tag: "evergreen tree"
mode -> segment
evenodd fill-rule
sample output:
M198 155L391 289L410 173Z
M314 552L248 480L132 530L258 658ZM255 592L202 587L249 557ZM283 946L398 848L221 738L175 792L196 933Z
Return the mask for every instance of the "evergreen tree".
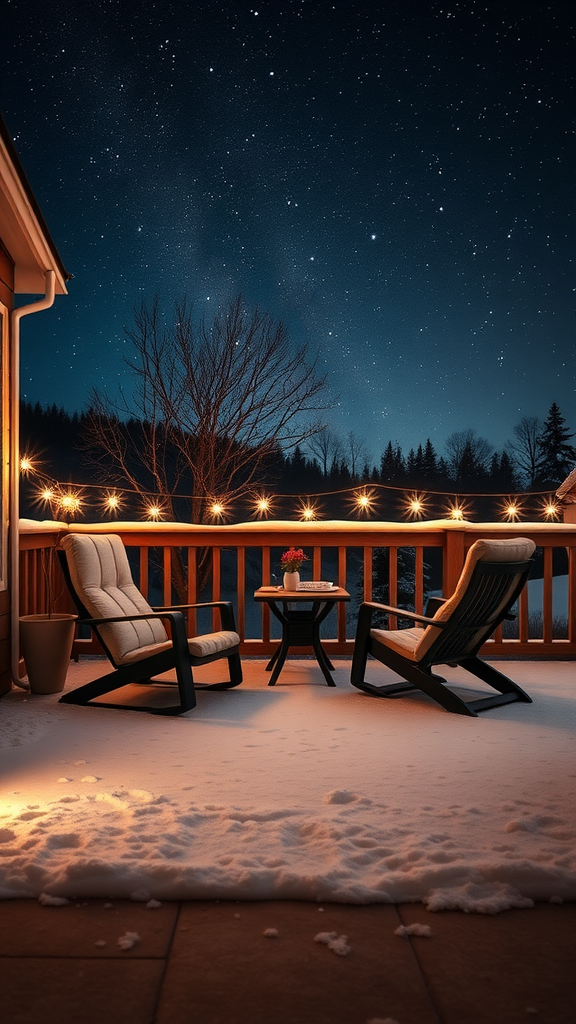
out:
M574 463L576 459L576 449L567 442L575 435L567 429L565 419L561 414L558 405L554 402L550 408L539 439L539 445L542 458L542 466L539 473L538 484L542 488L546 487L555 488L564 480L574 467Z
M408 454L406 462L406 472L405 470L406 481L409 485L414 486L417 484L417 475L418 477L417 469L418 465L416 453L412 447Z
M380 475L380 479L383 484L393 484L396 479L397 466L396 459L396 455L391 441L389 441L381 460Z
M422 472L423 480L427 482L436 482L438 475L437 454L429 437L425 445L422 463Z
M499 472L499 477L501 489L513 492L517 489L518 485L513 464L506 451L503 451L500 457Z

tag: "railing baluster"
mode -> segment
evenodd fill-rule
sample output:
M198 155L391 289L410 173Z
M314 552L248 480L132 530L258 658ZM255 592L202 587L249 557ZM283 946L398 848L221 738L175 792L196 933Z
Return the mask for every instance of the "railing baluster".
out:
M171 562L171 548L168 546L164 546L163 551L163 601L164 605L168 606L172 604L172 585Z
M553 579L553 550L550 546L543 549L543 611L542 615L543 621L542 639L544 643L551 643L553 636L553 599L552 595Z
M264 601L261 606L262 622L262 638L263 644L270 644L270 608ZM270 563L271 559L269 546L262 547L262 585L270 585L271 573Z
M212 601L218 601L221 599L221 548L215 546L212 550ZM219 614L216 609L212 609L212 627L215 632L219 628L220 618Z
M245 639L246 626L245 621L246 616L245 607L245 590L246 586L245 571L246 554L244 546L237 549L237 630L241 639Z
M364 601L371 601L373 592L373 581L372 577L373 573L372 569L373 563L373 548L365 546L363 550L363 589L364 593L363 597Z
M518 629L519 633L518 640L523 643L527 643L529 639L529 617L528 594L527 588L524 588L520 596L519 602L518 623Z
M197 592L197 548L188 546L187 552L187 603L194 603L198 601ZM188 610L188 631L190 636L197 636L197 614L195 609Z
M347 552L345 546L339 546L338 551L338 573L337 578L338 586L346 588L347 578ZM346 642L346 637L347 610L344 602L338 602L337 607L337 637L339 642Z
M576 644L576 547L568 547L568 639L571 644Z
M389 547L389 570L388 603L393 606L397 607L398 603L398 547ZM390 614L388 628L392 630L397 629L397 617Z
M149 586L148 561L149 547L142 545L139 551L139 588L148 601Z
M423 614L424 580L423 581L424 571L424 548L420 546L416 548L415 563L415 595L414 600L416 613Z

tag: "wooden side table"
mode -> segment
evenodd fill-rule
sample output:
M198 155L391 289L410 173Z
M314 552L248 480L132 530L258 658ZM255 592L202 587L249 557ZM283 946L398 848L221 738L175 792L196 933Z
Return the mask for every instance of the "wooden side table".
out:
M337 602L350 600L350 595L345 589L338 587L320 591L288 591L280 587L262 587L254 592L254 600L268 604L272 612L282 625L282 636L280 644L266 667L272 673L268 686L274 686L286 659L290 646L311 646L328 686L336 686L330 673L334 668L323 649L320 638L320 626ZM312 604L309 608L302 607L305 603Z

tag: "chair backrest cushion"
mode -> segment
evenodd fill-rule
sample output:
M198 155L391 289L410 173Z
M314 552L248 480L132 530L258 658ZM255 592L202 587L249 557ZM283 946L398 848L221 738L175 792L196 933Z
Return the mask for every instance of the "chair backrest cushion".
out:
M524 562L531 558L536 546L532 540L525 538L515 538L511 539L482 539L475 542L469 549L461 575L454 593L438 609L433 618L440 621L447 621L457 608L468 588L474 570L478 562L499 563ZM442 631L429 625L424 631L414 655L416 660L420 659L429 649ZM507 605L514 590L516 579L512 574L509 578L509 587L502 593L498 606L493 609L493 619Z
M115 535L68 534L60 542L65 552L72 583L80 599L92 618L102 618L114 615L144 614L153 610L133 582L125 548L121 538ZM109 650L114 662L118 664L128 654L142 647L165 642L167 635L161 619L146 619L133 622L119 621L98 627L98 631Z

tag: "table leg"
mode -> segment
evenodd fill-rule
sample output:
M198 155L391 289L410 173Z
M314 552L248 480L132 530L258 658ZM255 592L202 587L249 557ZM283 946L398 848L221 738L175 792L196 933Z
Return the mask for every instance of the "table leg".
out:
M273 654L272 657L266 666L266 671L271 671L275 664L278 658L281 649L281 645L279 645Z
M329 671L334 669L334 667L326 655L321 645L319 636L315 634L313 640L313 648L316 655L317 661L326 681L328 686L336 686L336 685Z
M286 659L289 647L288 636L283 636L281 643L275 654L269 663L269 667L274 666L271 677L267 686L274 686L277 680Z

